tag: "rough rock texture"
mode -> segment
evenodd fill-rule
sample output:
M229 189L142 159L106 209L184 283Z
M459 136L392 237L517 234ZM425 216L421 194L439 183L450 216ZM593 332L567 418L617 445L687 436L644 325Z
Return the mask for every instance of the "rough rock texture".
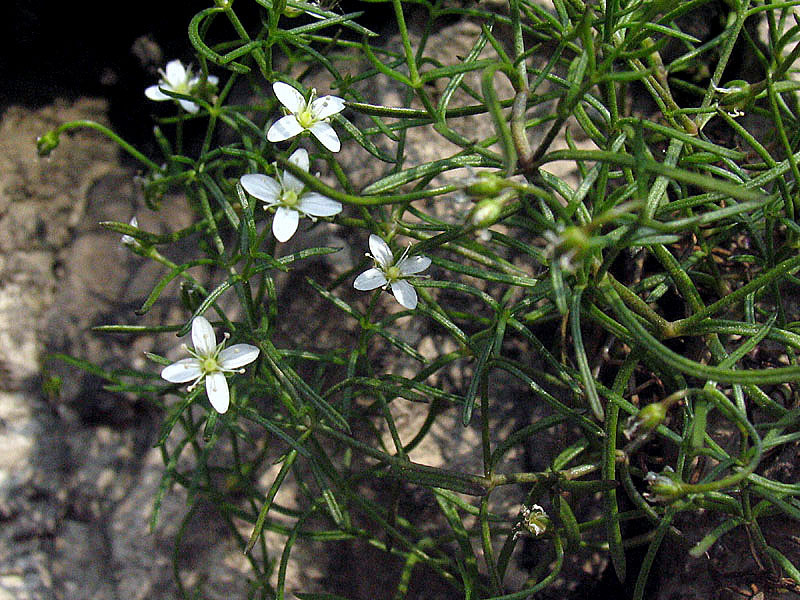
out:
M140 305L159 272L121 247L119 236L99 228L99 220L127 221L139 204L131 173L120 166L116 146L99 134L83 131L62 136L60 145L47 160L36 156L35 138L66 120L87 119L105 122L105 103L95 100L81 100L72 105L61 103L33 112L13 107L4 114L0 128L0 383L0 513L0 600L65 598L70 600L165 599L177 597L171 562L172 543L186 510L184 495L176 491L165 495L158 526L151 532L148 524L163 470L160 452L152 448L160 416L145 404L103 391L101 379L47 359L47 353L62 352L89 358L108 367L144 366L143 350L153 350L154 339L119 340L91 333L90 326L125 319ZM223 582L205 589L208 598L224 598L240 593L247 584L242 562L230 558L240 554L227 539L214 539L213 514L200 512L196 526L210 537L189 540L181 547L188 559L180 563L195 578ZM174 228L186 225L188 216L177 202L160 213L164 226ZM148 318L166 319L175 306L166 300Z

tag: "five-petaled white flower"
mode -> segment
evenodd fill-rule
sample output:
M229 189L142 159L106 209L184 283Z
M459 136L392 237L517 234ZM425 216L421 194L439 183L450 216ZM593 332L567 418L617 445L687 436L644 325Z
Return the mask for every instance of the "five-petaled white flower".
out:
M160 376L171 383L181 383L192 382L187 390L192 391L204 378L209 400L214 409L221 414L227 412L229 405L229 389L224 373L244 373L242 367L256 360L259 354L259 348L248 344L236 344L228 348L224 348L226 340L230 337L228 333L224 334L224 339L218 346L212 326L205 317L199 316L192 321L192 336L194 351L184 344L182 348L191 354L191 358L182 359L164 368Z
M277 207L272 227L273 234L278 241L285 242L290 239L297 229L300 216L304 215L312 218L334 216L342 211L342 204L314 191L304 191L305 185L289 172L284 170L282 177L279 173L277 179L260 174L247 174L240 178L241 185L250 194L265 203L264 209ZM289 161L305 171L309 171L309 158L306 149L299 148L289 157Z
M417 305L418 299L417 294L412 284L405 279L409 276L422 272L430 266L432 259L422 256L408 256L408 247L396 262L391 250L384 240L375 234L371 234L369 238L370 256L375 262L375 266L363 272L355 279L354 284L355 289L363 291L372 290L381 287L386 288L391 287L392 292L399 303L406 308L413 310Z
M323 146L332 152L338 152L342 146L335 131L328 121L331 116L342 111L345 106L343 99L332 95L315 98L316 90L312 90L310 98L307 102L303 95L293 87L283 82L278 81L273 84L274 93L289 113L274 123L267 132L267 139L271 142L280 142L293 137L306 130L316 137Z
M192 75L191 67L184 67L180 60L173 60L168 63L165 70L159 70L162 77L157 85L149 86L145 91L145 95L150 99L155 101L176 100L161 90L165 90L184 95L192 95L195 89L202 81L201 77ZM188 112L197 113L200 107L194 102L184 99L177 99L178 103ZM217 85L219 79L215 76L209 75L207 79L208 84Z

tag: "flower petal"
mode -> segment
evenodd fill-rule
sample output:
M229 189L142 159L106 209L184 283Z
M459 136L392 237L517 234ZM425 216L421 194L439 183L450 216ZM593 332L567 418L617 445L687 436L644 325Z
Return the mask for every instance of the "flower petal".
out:
M283 188L286 190L291 190L298 194L301 193L305 186L303 182L287 171L284 171L282 179ZM290 162L307 172L309 169L309 160L307 151L302 148L298 148L289 158Z
M323 146L332 152L338 152L341 148L341 143L334 129L328 122L321 121L314 124L310 129L311 133L316 137Z
M377 260L379 264L385 268L393 264L394 258L391 250L384 240L375 234L371 234L369 238L369 245L372 256Z
M171 61L166 65L165 76L166 81L171 87L175 88L186 82L187 76L186 70L182 64L178 59Z
M409 275L418 273L423 271L429 267L431 263L431 258L416 255L414 256L407 257L398 262L397 266L402 275Z
M153 85L146 88L145 93L146 97L150 99L155 101L159 101L170 100L171 98L167 95L162 92L158 85Z
M369 291L386 285L387 280L383 272L378 269L373 267L363 272L355 279L353 284L355 289L362 291Z
M294 234L298 227L299 219L299 215L298 211L283 206L279 206L273 220L272 230L276 239L281 242L287 242Z
M185 383L197 379L202 373L201 365L196 358L184 358L164 368L161 373L162 378L172 383Z
M282 104L294 114L298 113L304 108L306 103L302 94L292 86L282 82L278 81L273 83L273 90L276 96Z
M283 117L274 123L267 132L267 139L271 142L280 142L295 136L304 130L298 121L294 114L290 114Z
M206 389L209 401L214 409L221 414L225 413L229 407L229 388L224 375L220 372L216 372L206 375Z
M342 204L339 202L315 192L308 192L299 199L298 209L305 214L317 217L326 217L338 214L342 211Z
M412 310L416 308L418 301L417 293L412 285L408 281L402 280L398 280L391 283L391 288L394 295L398 302L404 307Z
M183 99L179 99L178 101L182 108L188 112L193 114L199 112L199 105L193 102Z
M289 158L289 162L307 172L309 171L309 158L307 150L303 148L299 148L295 150Z
M218 364L224 369L236 369L252 362L258 357L260 350L255 346L247 344L236 344L221 351L218 357Z
M210 356L216 348L216 338L212 327L208 320L202 316L196 316L192 323L192 338L195 351L202 356Z
M345 101L340 97L329 95L315 99L311 104L311 114L317 119L324 119L340 112L345 109Z
M247 174L240 177L240 182L243 188L250 194L256 198L270 205L277 203L281 194L281 187L279 183L272 178L261 174Z

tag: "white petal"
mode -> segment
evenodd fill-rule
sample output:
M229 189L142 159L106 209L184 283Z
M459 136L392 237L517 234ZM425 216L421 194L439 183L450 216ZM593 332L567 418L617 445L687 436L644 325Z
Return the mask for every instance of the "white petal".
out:
M339 202L315 192L308 192L301 197L298 205L298 209L305 214L317 217L323 217L332 216L338 214L342 211L342 204Z
M284 189L291 190L298 194L301 193L305 186L303 182L287 171L284 171L282 181ZM298 149L290 156L289 161L305 171L308 172L309 168L309 160L307 151L302 148Z
M294 115L290 114L283 117L274 123L267 132L267 139L271 142L280 142L295 136L304 130Z
M158 85L153 85L146 88L145 93L146 97L150 99L155 101L159 101L170 100L171 98L165 94L160 90Z
M310 129L311 133L316 137L325 148L332 152L338 152L341 148L341 143L334 129L328 122L321 121L314 124Z
M293 87L283 82L278 81L273 83L273 89L276 96L283 105L293 113L298 113L304 108L306 103L302 94Z
M415 309L418 301L417 294L414 288L408 281L403 280L399 280L392 283L391 286L392 292L399 303L406 308L411 309Z
M195 351L202 356L209 356L216 348L216 338L212 327L208 320L201 316L196 316L192 323L192 338Z
M173 60L168 63L165 70L166 80L172 87L177 87L186 82L187 76L186 71L180 60Z
M423 271L429 267L431 263L431 259L424 256L411 256L405 258L398 262L397 267L403 275L409 275L418 273Z
M247 344L236 344L221 351L218 357L218 362L223 369L236 369L252 362L258 357L260 350L255 346Z
M393 264L394 258L391 250L384 240L375 234L371 234L369 238L369 245L372 256L384 267L387 267Z
M355 279L353 284L355 289L362 291L369 291L386 285L387 281L385 276L382 271L373 267L363 272Z
M340 112L345 108L345 103L343 99L332 95L327 95L313 101L311 105L311 114L317 119L324 119Z
M184 383L195 380L203 373L199 361L194 358L184 358L164 368L161 373L162 378L172 383Z
M240 182L243 188L250 194L258 199L263 201L270 205L274 204L279 200L281 192L281 187L279 183L272 178L261 174L247 174L240 177Z
M193 114L199 112L199 105L193 102L183 99L179 99L178 101L182 108L188 112Z
M229 390L227 382L224 375L220 372L211 373L206 376L206 389L209 401L214 409L221 414L225 413L229 407Z
M289 162L307 172L309 171L309 159L308 152L303 148L298 148L289 158Z
M297 211L280 205L277 210L273 221L272 230L276 239L281 242L286 242L293 236L297 229L300 215Z
M192 78L188 85L189 89L193 89L197 86L203 82L203 78L201 76L197 76ZM210 85L216 86L218 83L218 77L213 75L209 75L205 81Z

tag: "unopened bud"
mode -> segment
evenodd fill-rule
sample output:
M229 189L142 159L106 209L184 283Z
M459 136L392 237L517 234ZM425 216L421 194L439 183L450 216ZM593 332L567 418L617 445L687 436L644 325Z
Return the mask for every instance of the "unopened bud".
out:
M484 228L494 224L499 218L503 209L503 202L496 198L486 198L477 203L472 212L470 219L471 223L477 227Z
M486 172L480 172L465 188L466 193L471 196L477 198L488 198L496 196L508 186L506 180L492 173Z

